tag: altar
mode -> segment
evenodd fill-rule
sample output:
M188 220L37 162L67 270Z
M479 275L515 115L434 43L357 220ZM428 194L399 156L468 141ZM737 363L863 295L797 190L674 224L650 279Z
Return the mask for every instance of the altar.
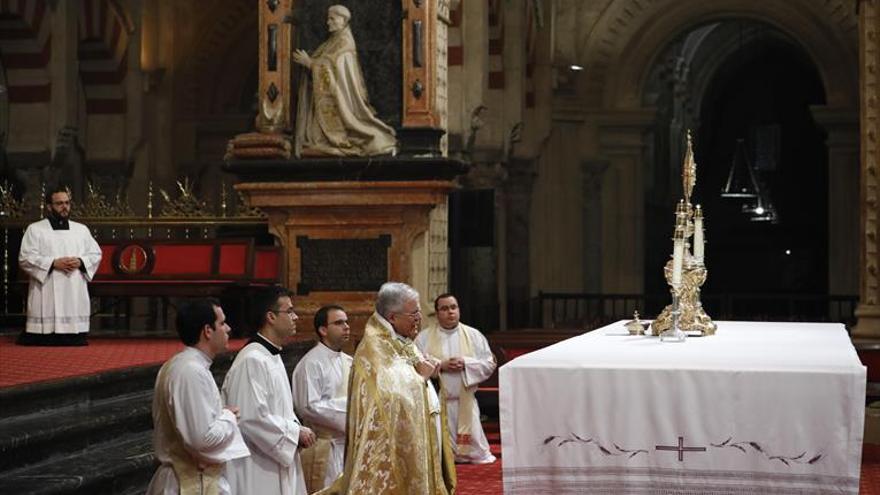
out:
M691 338L682 343L661 343L657 337L629 336L621 321L512 360L499 370L504 493L583 493L600 494L643 493L781 494L858 493L865 406L866 368L861 364L845 328L840 324L793 323L719 322L716 336Z

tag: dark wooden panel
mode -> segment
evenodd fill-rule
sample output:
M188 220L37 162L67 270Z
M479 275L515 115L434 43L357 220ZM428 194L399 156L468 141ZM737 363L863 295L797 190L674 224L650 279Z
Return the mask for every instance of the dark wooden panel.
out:
M306 236L297 236L297 247L301 250L300 282L297 287L297 294L307 294L313 291L339 291L343 292L366 291L376 291L388 278L388 251L391 241L391 235L382 235L373 239L311 239Z

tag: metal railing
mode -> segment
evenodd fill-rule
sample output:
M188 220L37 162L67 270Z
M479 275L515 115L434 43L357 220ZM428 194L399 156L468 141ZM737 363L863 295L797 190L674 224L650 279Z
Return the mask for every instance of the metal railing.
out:
M766 321L812 321L844 323L849 329L855 322L855 310L859 296L791 293L728 293L724 294L703 294L702 299L703 305L709 315L715 320ZM670 301L668 294L615 294L543 292L538 293L534 306L535 310L530 319L530 326L544 328L595 328L618 320L631 318L636 309L643 318L649 319L659 314Z

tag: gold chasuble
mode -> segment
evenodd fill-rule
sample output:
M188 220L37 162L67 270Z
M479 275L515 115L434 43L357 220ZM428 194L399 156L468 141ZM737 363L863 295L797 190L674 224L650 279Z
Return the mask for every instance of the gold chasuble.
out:
M329 487L318 493L322 495L362 494L405 495L454 495L456 481L454 461L449 441L442 441L442 459L438 458L441 447L437 437L436 416L431 415L426 380L415 371L414 361L422 356L412 341L397 338L391 329L386 327L375 313L367 323L363 338L355 353L350 376L345 463L342 475ZM442 416L441 423L445 431L446 418ZM448 433L442 432L442 438L447 438Z

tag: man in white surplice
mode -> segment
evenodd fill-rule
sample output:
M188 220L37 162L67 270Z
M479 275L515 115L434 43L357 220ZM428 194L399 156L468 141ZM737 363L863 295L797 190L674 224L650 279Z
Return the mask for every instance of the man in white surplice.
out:
M233 461L227 465L227 476L235 494L284 495L307 494L298 449L310 447L314 442L314 434L308 427L302 426L295 413L286 369L280 355L284 344L296 331L296 321L298 317L294 311L290 291L281 287L271 287L260 292L253 302L254 314L253 322L257 332L237 355L223 383L222 393L226 402L240 406L240 425L245 440L251 451L251 457Z
M477 330L460 322L460 313L457 300L453 294L442 294L435 299L435 309L438 323L419 333L414 342L423 353L440 361L440 374L446 393L449 431L453 441L456 462L464 463L485 464L494 462L496 458L491 454L488 442L481 426L479 408L474 395L478 385L490 377L496 368L496 361L484 336Z
M298 363L292 375L292 388L296 413L316 432L318 439L314 447L303 453L302 460L307 487L310 493L320 490L334 481L343 471L346 434L346 415L349 375L353 358L341 350L350 338L350 329L346 313L342 307L334 305L321 307L315 314L314 324L320 341Z
M238 409L232 405L224 407L215 381L209 368L214 358L227 350L230 330L218 301L211 299L200 299L181 305L177 315L177 330L181 340L187 347L164 364L158 374L155 386L152 410L154 427L153 436L155 455L161 465L155 473L147 490L147 495L224 495L232 493L229 484L223 475L224 465L230 460L248 456L249 451L241 435L237 422Z
M87 285L97 271L101 258L101 249L85 225L69 220L71 205L69 194L65 188L54 188L45 195L47 218L29 225L23 237L19 257L19 265L29 276L26 329L19 339L21 345L87 345L86 335L89 330L90 304Z

